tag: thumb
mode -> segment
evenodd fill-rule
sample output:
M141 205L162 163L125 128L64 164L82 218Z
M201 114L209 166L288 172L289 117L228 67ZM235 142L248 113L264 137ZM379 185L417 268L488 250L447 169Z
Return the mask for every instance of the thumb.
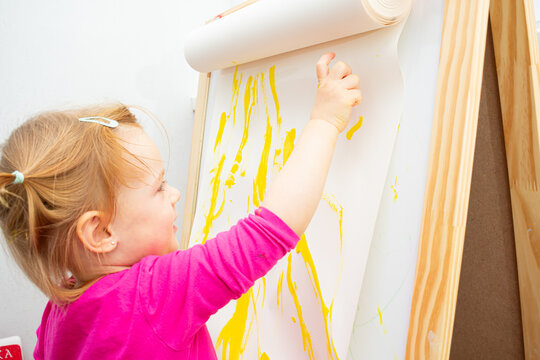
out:
M318 61L316 65L316 69L317 77L319 82L328 76L329 72L329 65L332 60L335 56L335 53L327 53L323 55L322 55Z

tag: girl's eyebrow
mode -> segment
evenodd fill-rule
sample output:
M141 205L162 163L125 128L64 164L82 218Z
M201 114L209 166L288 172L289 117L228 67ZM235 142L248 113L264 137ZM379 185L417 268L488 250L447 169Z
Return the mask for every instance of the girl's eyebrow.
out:
M154 182L154 187L158 186L159 185L160 185L164 178L165 171L166 170L162 169L159 176L158 176Z

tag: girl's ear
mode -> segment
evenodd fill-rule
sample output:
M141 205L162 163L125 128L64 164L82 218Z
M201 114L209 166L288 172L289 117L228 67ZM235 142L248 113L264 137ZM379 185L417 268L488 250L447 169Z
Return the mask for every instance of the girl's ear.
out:
M114 237L104 224L104 213L97 211L88 211L78 218L76 229L78 237L85 247L87 249L95 253L107 253L113 251L117 245L117 241L115 241Z

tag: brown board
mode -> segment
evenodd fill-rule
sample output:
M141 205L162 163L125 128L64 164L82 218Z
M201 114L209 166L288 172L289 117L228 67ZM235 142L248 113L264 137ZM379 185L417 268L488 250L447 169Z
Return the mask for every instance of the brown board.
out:
M503 128L491 31L488 27L481 99L466 232L463 253L462 264L450 358L455 359L523 359L524 355L516 256Z

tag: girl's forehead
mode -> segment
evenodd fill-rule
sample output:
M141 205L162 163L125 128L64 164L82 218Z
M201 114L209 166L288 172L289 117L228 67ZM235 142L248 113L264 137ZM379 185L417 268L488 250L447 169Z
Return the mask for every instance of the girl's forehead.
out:
M142 161L149 172L145 171L147 176L152 178L161 177L163 170L163 165L160 153L156 145L150 137L145 133L143 129L137 127L126 125L122 125L117 128L119 137L122 144L132 155L136 156L138 160Z
M127 125L123 125L118 128L118 135L124 147L132 153L138 156L143 160L149 159L151 161L157 161L161 162L161 156L157 147L153 140L145 133L143 129L136 127Z

